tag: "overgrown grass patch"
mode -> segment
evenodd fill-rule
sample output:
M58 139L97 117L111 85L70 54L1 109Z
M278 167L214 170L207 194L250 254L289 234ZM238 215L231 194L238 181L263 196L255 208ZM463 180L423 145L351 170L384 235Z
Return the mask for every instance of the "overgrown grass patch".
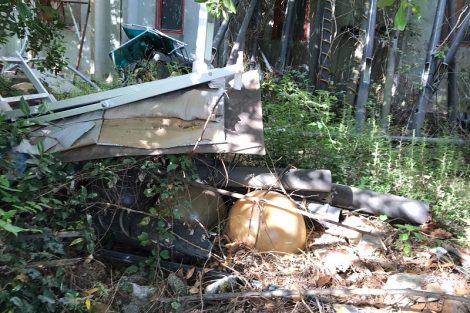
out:
M358 132L355 128L351 107L340 102L334 94L323 91L315 93L310 93L304 80L296 75L287 74L280 78L270 78L263 82L263 102L266 145L269 156L277 166L293 166L301 168L331 169L335 182L409 197L426 201L432 205L435 222L453 227L464 225L470 217L470 198L468 191L470 172L468 157L470 150L469 146L454 144L445 140L438 143L431 143L424 140L394 141L384 136L374 117L370 117L363 131Z

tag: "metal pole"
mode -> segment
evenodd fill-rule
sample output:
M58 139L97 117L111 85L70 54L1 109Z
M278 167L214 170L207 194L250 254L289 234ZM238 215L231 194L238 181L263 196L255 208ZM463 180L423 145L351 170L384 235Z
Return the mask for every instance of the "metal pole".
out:
M251 0L250 5L246 11L245 16L238 32L236 40L233 45L227 65L232 65L236 63L239 56L239 51L243 52L244 48L244 44L247 30L252 16L258 0Z
M218 49L224 37L230 23L231 17L232 19L233 14L230 14L228 18L229 19L224 19L220 25L216 34L214 37L212 45L213 48ZM238 0L234 0L236 1L233 1L234 5L237 6L239 1Z

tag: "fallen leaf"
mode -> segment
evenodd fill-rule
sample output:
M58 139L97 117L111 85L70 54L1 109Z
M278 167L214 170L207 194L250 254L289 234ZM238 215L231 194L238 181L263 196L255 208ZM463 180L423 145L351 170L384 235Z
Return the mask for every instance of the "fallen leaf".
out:
M410 309L418 311L422 311L427 307L427 303L423 302L421 303L417 303L410 306Z
M181 268L177 270L175 274L177 274L175 275L181 279L184 279L184 272L183 268Z
M451 233L439 228L434 230L430 233L432 239L449 239L453 237L453 236Z
M185 277L186 279L190 279L193 275L195 270L195 267L190 267L187 272Z
M92 288L84 292L88 295L89 296L90 296L94 294L94 293L98 291L98 288Z
M23 283L25 283L29 282L29 277L24 273L20 273L22 274L17 275L15 278Z
M332 279L333 278L329 275L323 274L320 276L316 282L316 286L318 287L322 287L329 283Z
M93 305L93 311L96 313L104 313L109 312L109 305L101 303L95 303L97 304Z
M92 304L90 299L88 297L85 301L85 305L86 309L90 311L91 310L91 306Z
M198 294L199 292L199 288L195 286L194 286L190 288L189 291L190 294Z

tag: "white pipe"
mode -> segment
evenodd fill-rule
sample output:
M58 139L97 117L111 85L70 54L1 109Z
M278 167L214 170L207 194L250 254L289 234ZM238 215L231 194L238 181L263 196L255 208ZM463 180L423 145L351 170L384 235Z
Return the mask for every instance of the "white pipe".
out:
M207 8L205 4L199 4L198 24L195 54L195 62L193 62L193 72L204 72L208 70L208 62L210 62L211 56L211 50L214 27L213 23L209 23L208 20L209 18Z

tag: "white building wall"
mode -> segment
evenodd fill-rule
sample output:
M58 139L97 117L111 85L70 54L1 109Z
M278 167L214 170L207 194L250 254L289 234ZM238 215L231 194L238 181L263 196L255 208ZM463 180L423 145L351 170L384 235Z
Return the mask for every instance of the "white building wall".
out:
M152 27L156 26L156 0L90 0L91 6L91 12L88 22L85 42L83 48L79 70L85 74L96 80L103 80L113 73L113 68L109 53L128 39L121 30L121 23L132 23ZM193 58L195 54L197 35L199 4L192 0L186 0L184 12L184 29L182 35L169 35L186 43L188 52ZM67 58L70 64L76 66L80 42L74 30L63 30ZM7 44L0 46L0 56L14 56L16 51L21 49L21 41L13 37ZM81 5L81 30L84 29L87 9L87 5Z

